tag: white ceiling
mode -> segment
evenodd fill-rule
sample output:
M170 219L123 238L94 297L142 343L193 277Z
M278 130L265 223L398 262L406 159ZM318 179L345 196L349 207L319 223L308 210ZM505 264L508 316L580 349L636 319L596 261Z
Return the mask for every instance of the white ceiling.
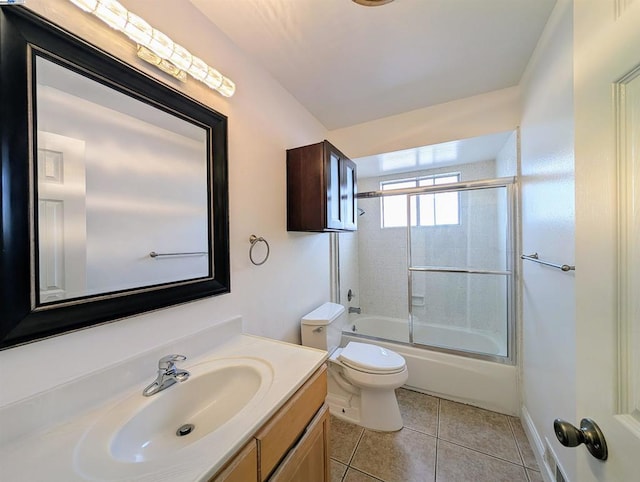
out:
M494 160L506 144L513 131L492 134L453 141L427 146L386 153L354 159L358 167L358 178L378 177L384 175L404 173L485 161Z
M330 130L352 125L432 105L517 85L556 0L397 0L384 6L364 7L347 0L192 0L190 1L239 46L260 63L291 93Z

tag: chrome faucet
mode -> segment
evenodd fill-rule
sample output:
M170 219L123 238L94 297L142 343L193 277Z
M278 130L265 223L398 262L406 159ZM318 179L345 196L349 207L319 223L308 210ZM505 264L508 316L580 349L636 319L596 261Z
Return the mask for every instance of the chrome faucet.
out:
M175 362L187 360L185 356L173 354L162 357L158 363L158 372L156 380L149 385L144 389L142 394L147 397L155 394L169 387L177 382L182 382L188 379L190 375L186 370L176 368Z
M361 314L361 308L359 307L349 307L348 309L348 313L352 313Z

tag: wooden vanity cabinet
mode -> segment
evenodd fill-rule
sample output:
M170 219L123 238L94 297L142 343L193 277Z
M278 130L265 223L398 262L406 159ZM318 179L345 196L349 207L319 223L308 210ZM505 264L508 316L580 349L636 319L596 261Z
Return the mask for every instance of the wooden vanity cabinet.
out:
M327 391L327 380L326 367L322 367L305 383L256 435L258 445L260 478L261 482L267 480L272 473L280 471L283 467L278 465L283 459L287 461L292 453L298 450L304 450L301 444L307 433L314 418L324 404ZM278 480L295 480L306 481L306 479L284 478L280 475ZM328 454L326 458L328 465Z
M322 365L267 423L260 428L253 438L210 482L263 482L268 480L275 482L326 482L330 481L329 448L329 412L325 400L327 392L327 379L326 366Z
M287 150L287 231L302 231L325 232L353 231L357 229L356 195L357 191L357 173L355 163L329 142L325 140L319 143Z
M210 479L210 482L258 482L258 468L257 442L253 438L214 478Z
M329 426L330 420L328 406L324 405L307 428L303 436L278 467L273 476L269 478L269 482L326 482L330 480L329 463Z

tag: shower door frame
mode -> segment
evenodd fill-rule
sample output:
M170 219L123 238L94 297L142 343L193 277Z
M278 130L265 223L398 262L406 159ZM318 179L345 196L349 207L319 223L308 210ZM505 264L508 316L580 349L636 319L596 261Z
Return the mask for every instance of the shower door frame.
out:
M357 194L357 198L379 198L395 195L407 195L407 261L409 345L419 347L450 354L511 365L516 365L517 361L516 346L517 340L517 318L518 294L516 288L516 279L520 279L518 274L519 266L517 252L519 248L517 235L519 227L517 181L516 176L499 178L411 188L404 189L371 191ZM506 270L486 270L459 268L440 266L411 267L411 196L433 193L456 192L506 187L507 195L507 238L506 243L507 249ZM412 272L440 272L501 275L507 276L507 291L506 295L507 311L507 356L494 355L414 342L413 324L412 293Z

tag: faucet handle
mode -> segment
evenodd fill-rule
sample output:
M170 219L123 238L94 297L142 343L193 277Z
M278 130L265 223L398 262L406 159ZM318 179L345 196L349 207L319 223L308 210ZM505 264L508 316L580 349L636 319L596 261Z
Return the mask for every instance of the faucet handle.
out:
M182 361L186 360L186 356L177 354L173 354L162 357L159 361L157 366L161 370L168 370L172 368L175 362Z

